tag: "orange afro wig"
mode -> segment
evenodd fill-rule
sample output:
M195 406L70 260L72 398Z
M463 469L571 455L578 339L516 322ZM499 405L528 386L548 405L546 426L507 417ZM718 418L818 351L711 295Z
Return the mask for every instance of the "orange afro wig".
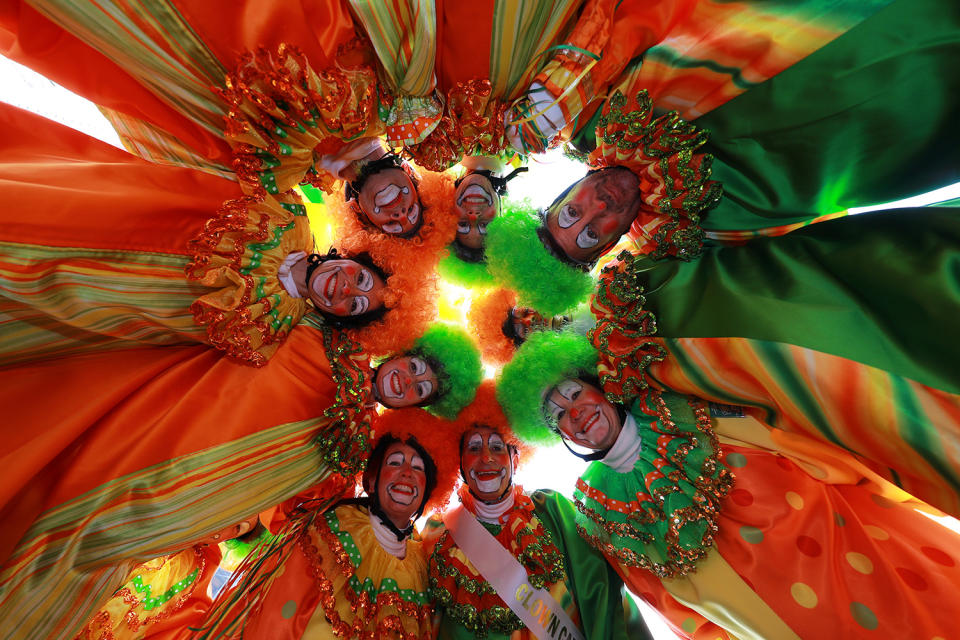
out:
M520 456L520 465L533 454L534 449L523 444L513 431L501 407L496 398L496 386L494 380L486 379L479 385L474 401L459 413L451 428L456 448L457 467L459 472L460 443L463 435L477 426L486 426L496 430L503 438L505 442L515 448Z
M328 199L327 203L335 224L334 243L344 254L352 255L367 252L388 275L385 302L390 311L379 321L349 333L372 357L380 357L409 350L415 341L438 316L438 280L436 266L456 232L456 219L449 205L454 193L452 175L427 172L419 182L418 190L423 207L424 222L417 237L405 239L383 233L362 223L353 209L357 203L344 201L342 192Z
M516 350L515 342L503 333L503 325L507 318L509 312L517 303L516 294L509 290L496 288L489 290L473 299L467 314L467 319L470 330L477 336L483 361L488 364L499 367L510 361Z
M456 232L457 217L451 205L455 191L453 176L449 173L424 172L418 183L417 189L422 207L423 223L417 235L406 239L384 233L378 229L368 225L361 220L359 206L355 200L345 201L342 191L327 200L328 207L334 219L336 243L347 252L358 252L377 245L381 250L403 254L410 262L430 262L432 270L445 254L446 248L454 239Z
M388 410L373 420L377 440L388 434L404 442L412 438L428 453L436 467L436 485L424 504L423 513L442 510L447 504L455 486L459 473L459 435L455 435L450 422L417 408ZM378 470L369 465L363 479L367 485Z

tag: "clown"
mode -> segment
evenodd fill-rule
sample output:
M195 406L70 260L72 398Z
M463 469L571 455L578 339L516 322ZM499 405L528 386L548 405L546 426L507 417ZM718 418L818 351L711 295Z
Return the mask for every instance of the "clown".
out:
M636 387L629 360L601 359L587 338L567 333L532 336L503 370L497 394L517 433L525 442L545 444L560 438L574 454L591 462L576 485L577 527L582 537L606 556L630 588L660 610L684 638L710 633L732 637L801 638L833 636L858 637L881 627L893 635L946 636L956 596L937 559L960 558L960 539L916 510L939 513L879 478L843 451L797 436L784 436L733 407L708 407L697 399ZM922 599L915 598L913 576L924 576Z
M451 431L459 440L459 465L463 484L458 493L461 505L444 513L442 520L428 521L428 538L437 540L429 559L430 590L442 615L439 638L541 638L551 624L556 634L561 627L572 637L601 638L627 638L618 579L602 561L570 528L574 514L570 501L549 490L526 494L512 479L522 453L496 402L492 380L481 385L475 401L459 415ZM496 566L521 567L526 579L506 587ZM542 617L535 611L530 618L530 609L538 607Z
M468 324L477 337L484 361L491 365L500 366L509 361L518 346L524 342L532 332L544 330L559 330L571 324L571 316L557 316L550 318L545 318L533 309L517 305L517 297L513 292L502 289L490 289L472 300L467 316Z
M114 640L132 640L148 637L174 637L201 622L212 604L208 589L221 561L220 543L230 542L255 530L258 524L258 517L254 516L214 534L197 543L193 547L169 556L154 559L136 567L127 580L92 618L77 636L75 640L99 640L103 638Z
M365 497L345 500L323 513L323 503L304 502L294 510L278 536L277 542L240 569L248 571L233 593L228 593L200 637L215 637L220 630L235 638L271 637L300 640L328 638L431 638L434 611L428 592L426 557L413 523L422 513L444 505L452 490L456 472L456 455L451 455L454 444L446 422L419 409L387 411L376 422L378 436L361 481ZM231 603L243 603L243 611L233 609Z

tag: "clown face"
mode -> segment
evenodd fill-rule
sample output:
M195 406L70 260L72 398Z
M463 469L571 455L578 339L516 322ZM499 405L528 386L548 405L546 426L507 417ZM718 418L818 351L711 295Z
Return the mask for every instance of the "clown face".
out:
M360 208L371 224L379 228L385 233L391 235L406 235L416 228L421 216L421 207L416 187L405 171L396 167L382 170L366 179L359 193L358 202Z
M480 249L485 245L486 227L499 211L500 205L500 199L489 179L483 174L470 174L464 178L456 189L454 209L458 216L457 239L463 246L475 249Z
M415 356L404 356L387 360L378 369L374 383L377 395L381 403L392 408L401 408L417 405L431 398L439 388L438 378L430 365L424 360Z
M599 389L579 379L565 379L548 392L544 401L544 412L555 421L563 436L571 442L592 450L603 450L613 445L620 433L622 425L618 411L603 395Z
M349 259L335 259L323 262L313 271L307 286L310 299L319 309L334 315L344 317L358 315L381 308L386 285L380 276L365 266Z
M424 462L420 455L412 446L399 442L394 442L387 447L378 475L377 496L380 506L384 513L398 529L402 529L408 526L411 520L425 500L426 475Z
M482 501L491 503L499 501L512 484L513 468L513 460L510 450L500 434L488 427L478 426L464 435L461 451L461 469L471 493Z
M630 170L614 168L590 174L576 183L562 199L552 205L548 211L545 224L547 230L560 248L572 260L583 263L591 263L606 251L629 229L639 210L640 203L639 180Z

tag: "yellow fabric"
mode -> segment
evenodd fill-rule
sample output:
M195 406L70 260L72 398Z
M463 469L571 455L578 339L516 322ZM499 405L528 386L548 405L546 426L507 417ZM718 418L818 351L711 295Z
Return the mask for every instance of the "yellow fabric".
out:
M321 538L316 526L309 529L310 543L317 549L325 576L330 580L336 613L342 621L357 629L365 610L355 613L352 604L357 602L350 584L352 575L362 585L369 582L381 589L386 579L395 580L397 590L425 593L428 587L427 566L422 545L417 536L408 540L406 558L400 559L386 552L376 540L366 511L352 506L337 508L336 514L341 532L349 533L361 561L357 567L345 574L327 543ZM403 633L421 638L432 636L432 612L427 611L426 615L415 617L401 611L399 607L384 600L391 596L392 589L378 593L374 616L369 620L360 622L359 628L372 637L382 637L387 629L395 632L397 623L402 623ZM327 620L323 606L315 610L302 636L303 640L335 638L334 627ZM403 602L400 606L407 610L412 606Z

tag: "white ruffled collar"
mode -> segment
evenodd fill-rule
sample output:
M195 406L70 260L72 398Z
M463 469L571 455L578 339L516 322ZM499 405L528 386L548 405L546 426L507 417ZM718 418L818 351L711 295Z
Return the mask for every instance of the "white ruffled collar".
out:
M634 418L628 411L618 438L601 462L619 473L626 473L632 471L639 457L642 445L641 438Z

